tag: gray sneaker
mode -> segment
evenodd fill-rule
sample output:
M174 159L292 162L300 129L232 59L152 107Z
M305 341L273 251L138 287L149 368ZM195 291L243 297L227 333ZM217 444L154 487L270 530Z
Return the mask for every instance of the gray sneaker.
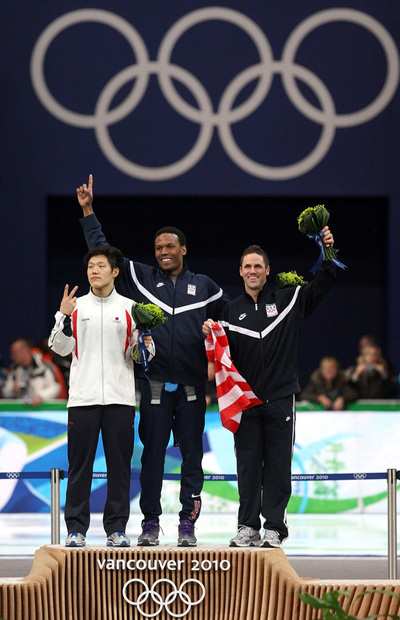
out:
M70 532L67 537L65 542L65 546L68 547L85 547L86 543L86 541L85 537L82 533L78 532Z
M128 536L122 531L116 531L107 536L106 546L111 547L130 547L130 540Z
M181 519L179 523L178 532L178 543L177 543L179 547L193 547L197 545L197 540L195 536L195 527L193 522L189 519Z
M248 526L239 525L237 534L230 540L230 547L252 547L259 546L260 542L260 535L258 531Z
M265 529L264 534L262 538L260 546L266 548L277 548L281 547L281 540L280 536L278 532L274 530Z
M144 519L142 522L142 533L139 535L137 543L140 546L154 546L159 545L159 537L160 527L158 519L155 518L151 519Z

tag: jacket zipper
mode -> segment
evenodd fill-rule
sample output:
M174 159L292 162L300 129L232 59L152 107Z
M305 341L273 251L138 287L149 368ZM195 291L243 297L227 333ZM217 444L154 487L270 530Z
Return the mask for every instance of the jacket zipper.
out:
M103 406L105 404L104 389L104 355L103 348L104 344L103 331L103 301L102 299L100 300L101 306L101 339L100 337L101 345L101 370L102 392L102 402Z
M263 344L262 331L259 332L260 336L260 340L261 356L262 368L262 372L264 371L265 365L264 353L263 348ZM255 302L255 311L258 312L259 312L258 304L259 303Z
M179 275L178 275L175 281L170 280L170 282L173 287L172 315L171 335L170 346L170 363L172 367L172 377L170 378L175 378L175 370L173 360L173 354L174 346L173 348L174 341L175 319L174 320L175 315L176 293L176 288Z

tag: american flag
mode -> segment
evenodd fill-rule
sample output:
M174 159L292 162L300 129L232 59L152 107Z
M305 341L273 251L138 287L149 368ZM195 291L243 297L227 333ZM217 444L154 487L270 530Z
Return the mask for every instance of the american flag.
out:
M223 326L219 323L214 323L208 336L205 341L205 345L208 361L215 364L215 377L217 397L221 420L223 426L234 433L238 430L240 423L243 411L255 406L261 405L263 401L259 400L250 387L234 366L231 358L228 340Z

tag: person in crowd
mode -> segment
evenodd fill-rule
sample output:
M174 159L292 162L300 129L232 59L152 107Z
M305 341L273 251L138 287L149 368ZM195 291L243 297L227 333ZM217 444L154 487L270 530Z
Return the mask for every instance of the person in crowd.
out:
M362 348L362 352L357 359L356 365L348 370L347 373L350 383L355 389L359 399L382 399L390 397L392 394L393 386L389 374L388 366L386 361L383 357L380 347L376 345L367 345Z
M168 226L158 230L154 237L154 249L157 266L148 265L125 258L121 267L121 276L117 284L119 292L140 302L151 302L160 306L168 316L167 322L153 331L157 354L149 366L146 379L140 380L141 396L139 434L143 444L140 505L143 515L142 530L137 543L142 546L159 545L162 485L166 450L172 429L182 455L179 522L178 529L178 546L194 546L198 543L195 534L195 523L199 516L201 508L201 494L204 477L202 468L204 427L206 406L205 385L207 378L207 365L201 328L207 317L219 319L225 302L222 289L208 276L191 272L186 265L187 248L185 235L180 229ZM93 178L90 174L88 184L77 187L77 198L83 212L81 223L88 247L93 248L107 242L100 224L93 211Z
M295 426L295 394L300 391L297 365L301 324L303 319L309 316L331 289L336 278L336 267L331 261L323 261L321 267L312 281L302 286L289 286L281 288L269 279L270 265L266 252L259 246L253 245L245 249L240 260L240 272L244 285L244 291L241 296L226 305L222 323L227 334L232 360L237 370L263 404L244 412L234 438L237 467L239 498L238 532L230 541L230 546L241 547L250 546L279 547L288 534L286 519L286 509L291 493L291 465ZM333 234L327 226L321 232L322 243L327 247L333 246ZM207 320L203 326L203 335L208 336L212 323ZM264 519L264 533L260 538L260 512Z
M10 355L13 365L9 371L5 382L3 386L3 398L22 399L26 402L35 406L39 405L45 401L60 398L60 386L56 380L52 369L48 364L44 362L39 354L33 352L29 342L25 339L21 338L14 341L10 347Z
M103 517L103 523L107 538L106 545L113 547L127 547L131 543L125 531L130 511L129 494L134 437L135 393L134 366L131 353L137 342L137 333L131 314L133 300L122 296L115 291L114 282L118 275L122 256L118 249L107 246L91 250L84 259L90 288L89 293L79 298L75 297L77 286L71 290L66 286L48 343L51 350L62 356L73 354L70 376L68 408L68 480L65 509L65 517L68 533L65 545L69 547L83 547L86 543L86 535L90 520L90 508L89 503L93 466L99 435L101 431L107 467L107 497ZM152 338L146 335L145 344L150 353L154 354Z
M71 363L72 359L72 355L64 357L58 355L49 349L48 344L48 337L40 341L37 345L37 349L41 354L43 359L50 364L55 372L56 380L61 384L68 386L69 382L69 376Z
M340 368L338 360L334 357L327 356L321 359L319 368L313 372L307 385L301 394L300 399L321 404L327 410L340 411L346 408L347 404L357 399L357 392L349 383L344 372Z
M378 346L378 342L374 335L370 334L365 334L359 338L358 345L358 349L359 355L361 355L366 347L374 346Z
M0 354L0 398L3 398L3 387L5 383L7 376L7 369L4 363L2 356Z
M54 353L49 349L47 339L45 341L41 341L38 346L34 346L32 349L33 353L38 354L44 362L50 366L53 372L55 379L59 386L59 393L58 398L64 400L68 399L68 389L67 391L68 380L66 381L60 366L55 362L55 358L62 360L63 358ZM69 360L70 356L67 357L68 370L70 364Z

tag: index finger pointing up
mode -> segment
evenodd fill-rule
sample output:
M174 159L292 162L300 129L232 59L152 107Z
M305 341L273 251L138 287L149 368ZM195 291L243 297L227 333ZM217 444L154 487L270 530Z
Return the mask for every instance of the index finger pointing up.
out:
M88 178L88 189L91 193L93 189L93 176L91 173Z
M71 300L73 298L75 294L78 289L78 288L77 284L71 291L68 296Z

